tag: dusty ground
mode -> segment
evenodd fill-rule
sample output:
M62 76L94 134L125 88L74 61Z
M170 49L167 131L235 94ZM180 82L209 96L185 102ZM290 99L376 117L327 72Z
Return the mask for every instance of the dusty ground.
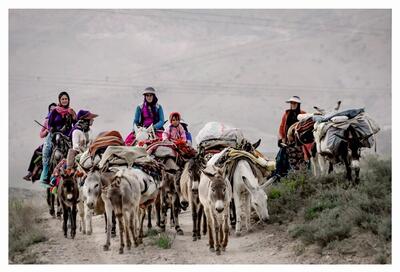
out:
M119 244L119 237L111 238L111 251L103 251L102 247L105 241L104 224L103 216L93 216L93 232L92 236L84 235L78 231L74 240L63 237L61 219L52 218L48 213L46 205L42 205L43 212L41 214L40 227L44 229L48 240L31 246L15 260L17 264L28 256L35 256L34 263L49 264L174 264L287 264L301 263L305 264L314 263L371 263L367 258L357 258L357 252L350 252L344 255L324 252L317 246L313 245L305 247L298 241L291 239L287 233L288 226L273 224L261 225L257 224L253 226L253 232L245 233L240 237L233 237L234 230L231 230L227 251L218 256L214 253L210 252L207 245L208 239L206 235L199 241L193 242L191 235L192 224L190 212L186 211L181 214L180 218L181 226L184 232L184 236L177 236L174 229L167 227L167 233L173 237L173 243L171 249L163 249L158 247L151 238L144 238L144 244L125 252L121 256L118 252ZM43 194L31 194L25 197L33 197L38 201L44 202Z

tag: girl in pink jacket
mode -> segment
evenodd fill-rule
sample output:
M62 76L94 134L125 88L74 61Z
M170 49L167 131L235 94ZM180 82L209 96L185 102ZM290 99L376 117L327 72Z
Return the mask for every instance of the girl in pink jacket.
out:
M163 132L163 136L162 139L164 140L177 141L179 140L185 142L187 141L185 131L183 127L180 123L181 117L179 113L177 112L172 112L169 117L170 123L171 123L169 127Z

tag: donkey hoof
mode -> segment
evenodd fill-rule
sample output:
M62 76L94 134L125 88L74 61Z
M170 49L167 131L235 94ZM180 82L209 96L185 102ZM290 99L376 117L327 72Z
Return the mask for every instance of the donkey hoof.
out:
M84 229L82 232L83 235L86 235L86 231Z
M104 251L108 251L109 249L109 245L103 245L103 249Z
M235 232L235 236L238 237L242 236L241 235L241 232Z
M193 238L193 241L197 241L197 237L195 235Z
M64 232L64 237L67 238L67 234L65 233Z
M201 235L198 235L197 238L199 240L201 240Z
M222 247L222 251L225 252L226 251L226 247Z
M210 252L215 252L215 248L213 247L211 247L209 248Z
M123 248L120 248L119 250L119 254L123 254L124 251Z
M177 234L181 236L185 235L184 234L183 230L179 229L178 231L177 229Z
M92 231L87 231L86 233L87 235L91 235L92 233Z
M221 255L221 250L217 250L216 253L216 255Z

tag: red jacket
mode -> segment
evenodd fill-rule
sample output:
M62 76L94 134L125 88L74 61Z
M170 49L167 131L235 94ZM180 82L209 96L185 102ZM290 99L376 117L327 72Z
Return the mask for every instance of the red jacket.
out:
M282 117L282 118L278 133L279 133L279 139L286 139L286 133L287 135L286 126L287 119L290 109L286 110ZM300 110L300 114L302 114L307 113L302 110Z
M289 110L286 110L282 117L281 123L279 129L279 139L285 139L286 141L286 133L287 135L286 126L287 119L289 112ZM307 162L310 158L311 150L313 143L309 144L306 144L302 146L302 149L304 154L304 158ZM306 113L305 111L301 110L300 109L300 114L302 114Z

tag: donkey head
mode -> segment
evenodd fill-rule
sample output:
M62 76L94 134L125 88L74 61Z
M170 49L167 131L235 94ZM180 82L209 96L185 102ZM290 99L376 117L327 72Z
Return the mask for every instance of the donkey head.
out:
M231 196L229 196L228 191L231 188L228 188L229 182L225 177L222 168L213 167L211 173L208 168L202 171L211 181L209 188L208 196L212 204L217 212L222 213L226 205L230 200Z
M60 189L60 193L63 199L68 200L66 201L71 201L75 198L77 198L77 192L78 194L77 186L75 178L75 176L69 172L63 171L60 172L60 173L62 181L59 188Z
M143 127L137 127L135 124L134 129L135 133L136 141L137 142L148 140L152 140L156 138L156 137L153 125L151 125L147 128Z
M250 193L251 201L252 205L260 219L264 222L267 222L269 218L267 203L268 198L267 195L264 190L264 186L254 186L250 183L249 179L244 176L242 176L242 178L243 182ZM258 183L256 179L254 183Z
M252 144L246 140L244 138L242 141L242 146L243 150L244 150L251 153L255 150L256 150L259 145L260 145L261 141L261 139L260 139L256 142L253 144Z

